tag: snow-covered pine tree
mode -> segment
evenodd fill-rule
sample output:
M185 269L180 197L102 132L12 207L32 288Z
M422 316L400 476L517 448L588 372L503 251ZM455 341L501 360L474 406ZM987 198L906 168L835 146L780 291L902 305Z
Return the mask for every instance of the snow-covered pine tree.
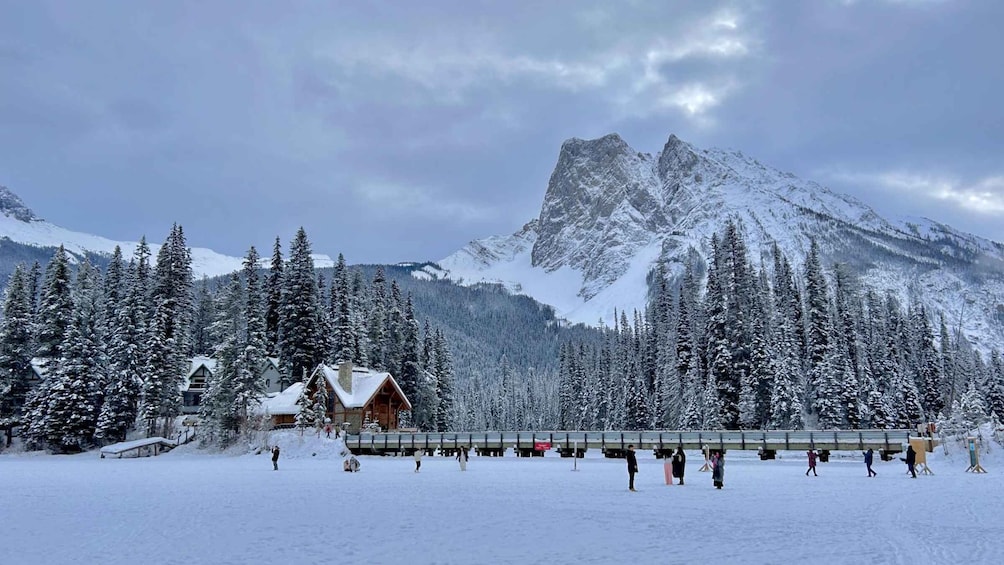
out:
M351 295L351 320L353 340L353 363L360 366L370 367L370 346L368 334L369 289L360 270L354 270L352 276Z
M283 282L283 261L280 238L276 236L269 272L265 284L265 311L264 315L266 331L265 347L268 355L276 355L280 353L279 339Z
M31 373L31 361L34 350L33 337L31 332L32 322L33 299L30 295L30 286L24 266L19 264L9 279L3 302L3 316L0 320L0 428L6 433L6 445L11 444L13 428L21 424L21 414L28 392Z
M259 270L260 258L256 249L252 246L245 257L243 265L243 279L245 286L245 301L243 309L244 331L242 338L242 347L238 354L234 382L235 408L238 418L239 429L245 432L249 432L250 416L253 407L259 404L267 389L261 375L266 359L266 328L263 307L262 285Z
M181 226L175 224L166 240L159 250L152 280L153 286L151 296L153 308L149 348L149 359L143 391L142 417L146 424L148 436L157 433L157 420L162 422L161 435L170 435L173 418L180 414L181 402L180 390L188 369L193 310L191 257Z
M810 246L810 250L805 262L807 333L808 382L806 392L810 401L809 406L814 414L818 415L820 409L832 408L826 393L818 390L824 386L823 379L829 379L827 360L832 330L832 325L829 316L830 311L827 285L821 264L818 243L813 237ZM823 420L833 421L832 415L822 415Z
M369 310L367 329L368 340L370 349L369 354L370 365L378 370L386 368L385 361L384 342L385 338L384 334L387 317L386 306L386 280L383 268L379 265L376 270L371 284Z
M356 339L355 339L352 321L350 282L349 275L343 255L340 252L335 266L330 295L330 309L329 313L332 326L332 358L335 362L348 361L356 361L354 353Z
M203 276L197 288L195 300L195 307L192 328L192 349L190 353L193 356L208 356L212 354L214 347L210 326L215 322L217 315L215 311L215 298L211 291L208 278Z
M317 386L313 396L311 409L313 413L313 422L318 431L322 428L326 422L329 397L326 380L323 375L319 375L317 381Z
M122 299L113 312L114 319L106 321L110 337L107 346L109 361L109 381L104 392L104 399L98 419L95 435L99 440L112 442L125 440L129 431L133 429L138 415L143 381L148 355L150 323L149 296L149 249L144 238L140 242L128 267L124 272Z
M308 392L307 383L310 377L305 377L303 380L304 385L296 401L298 408L298 412L295 420L297 428L302 430L310 428L316 427L317 423L315 410L313 409L314 403L313 399Z
M913 345L916 352L918 365L917 370L917 385L921 390L922 404L928 421L933 421L937 414L943 411L945 407L945 400L942 394L944 388L942 369L939 360L939 353L935 345L932 326L925 308L921 306L916 309L914 319L916 341Z
M46 441L50 447L61 452L79 452L92 444L100 407L101 384L105 381L107 362L103 342L101 290L98 270L85 261L78 269L73 291L74 301L72 320L61 348L62 355L55 366L54 384L49 390L46 429L47 434Z
M383 335L384 368L396 377L400 375L403 352L404 326L404 304L399 286L396 281L392 281L390 287L390 293L386 308L386 314L385 329Z
M290 246L290 258L283 274L283 290L280 308L279 335L280 361L285 373L297 378L310 373L324 358L325 352L321 324L319 317L319 301L310 244L305 231L301 226Z
M36 356L47 361L60 359L62 353L61 348L70 325L73 311L73 302L71 292L71 277L68 257L63 246L60 246L47 266L45 272L45 277L42 288L35 332L37 347Z
M992 413L1000 421L1004 421L1004 361L1002 361L1000 353L996 349L991 352L988 370L988 378L986 395L987 407L988 412Z
M715 233L711 240L712 256L712 265L709 265L705 298L707 349L708 376L705 384L711 383L716 389L715 395L709 395L705 390L704 403L704 422L719 422L729 429L738 429L738 417L739 413L738 400L740 384L736 380L738 375L735 371L732 356L732 346L729 325L728 297L724 285L727 281L725 254ZM713 418L707 411L714 411L718 414ZM713 399L715 404L707 404Z
M38 260L34 261L30 270L27 275L26 283L29 287L29 293L32 316L32 320L36 320L39 306L39 293L42 276L42 268Z
M402 350L399 383L403 391L408 398L417 398L418 389L421 370L419 359L420 344L419 339L419 326L415 316L412 297L410 293L406 297L401 336L402 340L401 346ZM417 406L413 405L413 411L422 410L422 406Z
M220 293L214 310L218 315L209 330L216 344L213 355L216 360L216 366L206 384L206 389L201 398L199 413L207 433L202 437L202 441L225 447L233 440L239 426L238 421L236 393L236 380L243 351L246 320L244 316L244 309L247 299L239 273L235 272L230 275L229 281Z
M435 355L434 353L436 382L438 402L436 416L436 425L437 431L442 432L452 431L454 427L456 402L455 398L453 376L453 364L452 357L442 332L437 328L434 340Z

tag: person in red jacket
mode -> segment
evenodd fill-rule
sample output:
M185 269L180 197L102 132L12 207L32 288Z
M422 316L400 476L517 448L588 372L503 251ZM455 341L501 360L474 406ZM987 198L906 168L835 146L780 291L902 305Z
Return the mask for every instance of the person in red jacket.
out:
M816 464L817 456L813 449L811 449L807 452L808 458L808 463L809 467L806 472L806 476L808 476L810 471L812 472L814 476L819 476L816 472Z

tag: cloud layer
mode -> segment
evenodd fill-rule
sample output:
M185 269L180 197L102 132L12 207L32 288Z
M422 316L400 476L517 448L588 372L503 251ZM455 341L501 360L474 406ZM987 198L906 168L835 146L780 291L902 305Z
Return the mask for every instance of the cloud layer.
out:
M513 231L536 214L561 141L569 137L595 137L615 131L640 150L656 152L671 132L700 145L737 147L763 161L846 190L885 213L925 215L1001 240L1004 185L999 157L1004 146L1004 114L999 103L1004 74L995 58L1004 48L995 24L1004 17L1004 6L943 1L776 3L720 2L380 3L228 3L0 2L0 163L0 181L18 192L38 213L64 226L116 238L162 237L174 221L183 223L192 243L239 255L251 244L267 248L275 234L287 239L303 224L319 252L344 252L351 263L438 259L474 238ZM903 191L926 196L903 203Z

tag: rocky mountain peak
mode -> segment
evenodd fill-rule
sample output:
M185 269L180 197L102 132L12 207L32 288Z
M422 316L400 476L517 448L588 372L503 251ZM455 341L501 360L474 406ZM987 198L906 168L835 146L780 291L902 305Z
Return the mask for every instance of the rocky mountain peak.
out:
M39 219L35 216L34 212L23 203L19 196L5 186L0 186L0 212L7 216L24 222L28 222Z
M658 167L659 176L664 179L674 181L691 175L701 160L695 148L671 134L659 156Z

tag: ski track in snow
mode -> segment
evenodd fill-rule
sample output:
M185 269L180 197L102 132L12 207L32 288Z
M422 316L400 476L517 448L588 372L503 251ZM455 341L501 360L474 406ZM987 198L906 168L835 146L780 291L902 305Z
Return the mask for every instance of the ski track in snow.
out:
M784 459L760 462L750 452L728 458L724 490L715 490L697 452L688 453L686 486L664 486L662 463L641 451L637 493L628 493L625 463L590 452L573 473L571 461L552 454L538 459L472 457L465 473L453 458L425 457L419 474L411 457L361 457L361 473L343 473L339 456L324 451L315 457L293 447L274 473L267 455L225 456L184 449L155 458L100 460L94 452L75 456L0 455L2 523L0 563L152 564L365 562L370 563L691 563L708 560L720 563L785 563L806 560L812 563L996 563L1004 546L1004 528L997 518L1004 498L1002 474L969 475L960 461L931 461L935 475L910 480L901 461L876 462L877 478L867 479L861 460L837 460L819 465L819 477L805 477L805 455L784 453Z

